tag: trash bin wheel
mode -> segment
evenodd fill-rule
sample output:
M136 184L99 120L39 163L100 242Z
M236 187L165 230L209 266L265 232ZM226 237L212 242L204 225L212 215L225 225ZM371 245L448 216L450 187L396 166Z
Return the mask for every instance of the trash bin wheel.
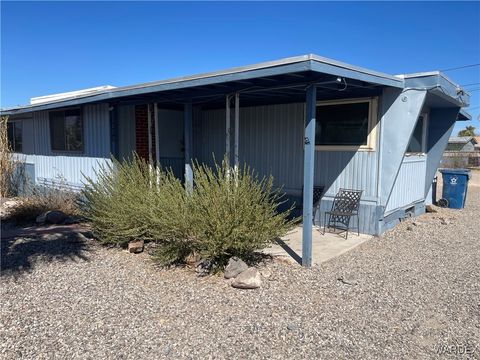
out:
M440 199L439 199L437 204L439 207L446 208L449 206L449 201L447 199L443 198L442 198Z

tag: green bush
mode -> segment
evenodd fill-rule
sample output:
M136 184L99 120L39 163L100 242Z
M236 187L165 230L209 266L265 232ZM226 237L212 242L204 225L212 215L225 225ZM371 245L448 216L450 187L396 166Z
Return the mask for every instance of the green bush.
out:
M256 251L266 246L293 227L293 222L287 219L289 212L277 213L277 208L281 201L281 193L277 190L273 190L273 178L258 179L247 166L236 173L224 163L212 169L206 166L197 164L194 167L194 188L188 192L182 184L171 172L160 169L153 169L144 161L136 157L132 160L121 163L115 160L111 166L102 167L97 174L97 182L88 179L84 191L83 216L91 221L94 233L103 243L124 245L131 240L139 239L158 242L157 260L164 265L184 261L188 255L196 254L222 267L231 255L247 259Z
M226 165L225 160L221 166L216 165L214 170L204 165L195 165L194 170L194 188L191 198L191 224L195 231L196 249L202 257L213 261L221 266L233 255L247 260L254 252L267 246L274 240L283 235L293 227L293 223L287 220L288 213L277 213L277 208L281 201L282 195L279 190L273 190L273 177L259 179L247 166L236 173Z

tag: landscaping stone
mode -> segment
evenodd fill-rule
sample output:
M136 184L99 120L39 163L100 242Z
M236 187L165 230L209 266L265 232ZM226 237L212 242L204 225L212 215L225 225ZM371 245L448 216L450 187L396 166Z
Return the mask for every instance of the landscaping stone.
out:
M263 278L268 279L272 276L272 274L271 270L265 267L260 270L260 272Z
M441 224L444 225L449 225L450 223L451 222L447 219L440 217L442 218L439 218Z
M47 213L43 213L39 215L38 215L36 219L36 223L39 224L44 224L46 221L46 217Z
M143 251L144 247L144 242L143 240L139 240L137 241L133 241L128 244L128 251L131 253L140 253Z
M238 275L232 283L232 287L243 289L255 289L260 287L262 283L261 278L260 272L256 268L250 267Z
M67 218L66 214L61 211L53 210L55 211L49 211L45 213L45 222L47 223L54 224L58 224L63 223L66 218Z
M225 279L235 278L238 275L244 271L248 269L248 265L242 260L237 257L233 257L231 258L230 258L227 265L225 269L224 275Z
M207 276L210 272L212 268L213 264L211 261L204 259L202 259L196 263L196 272L197 276L202 277Z
M74 224L79 223L79 219L75 217L69 216L67 216L63 222L63 224L68 225L70 225Z

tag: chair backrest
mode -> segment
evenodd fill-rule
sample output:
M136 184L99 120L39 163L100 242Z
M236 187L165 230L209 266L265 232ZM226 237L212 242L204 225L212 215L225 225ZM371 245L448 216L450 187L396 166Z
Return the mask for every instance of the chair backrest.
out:
M314 186L313 189L313 207L315 208L319 203L323 194L324 188L324 186ZM303 198L303 194L304 190L302 187L302 200Z
M324 186L314 186L313 191L313 205L314 209L319 203L323 194L324 188Z
M359 208L361 196L364 190L357 190L340 188L334 199L332 206L332 211L341 212L345 213L350 214L357 212Z

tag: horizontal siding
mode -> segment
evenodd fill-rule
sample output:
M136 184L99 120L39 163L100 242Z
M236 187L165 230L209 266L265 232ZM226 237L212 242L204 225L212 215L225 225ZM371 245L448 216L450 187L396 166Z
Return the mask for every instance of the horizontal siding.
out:
M248 164L261 175L273 175L276 185L281 186L288 192L301 193L303 185L303 149L304 103L299 103L240 108L240 127L239 150L240 162ZM333 196L340 187L360 189L364 190L364 200L375 201L377 185L377 152L315 151L315 184L325 186L327 195ZM218 160L222 160L225 152L225 110L204 110L195 122L194 140L195 144L195 155L199 160L211 165L213 161L213 155ZM233 115L231 122L233 132ZM233 150L233 135L231 141Z
M413 156L411 157L405 157L401 166L386 208L385 213L387 214L399 208L402 208L415 202L424 200L426 165L426 156Z
M110 159L104 158L61 156L24 155L19 155L19 159L20 159L28 164L33 164L34 168L35 178L35 183L43 183L45 180L58 182L61 181L73 186L81 186L85 179L84 175L94 180L96 179L96 175L95 171L98 171L102 165L110 164Z

